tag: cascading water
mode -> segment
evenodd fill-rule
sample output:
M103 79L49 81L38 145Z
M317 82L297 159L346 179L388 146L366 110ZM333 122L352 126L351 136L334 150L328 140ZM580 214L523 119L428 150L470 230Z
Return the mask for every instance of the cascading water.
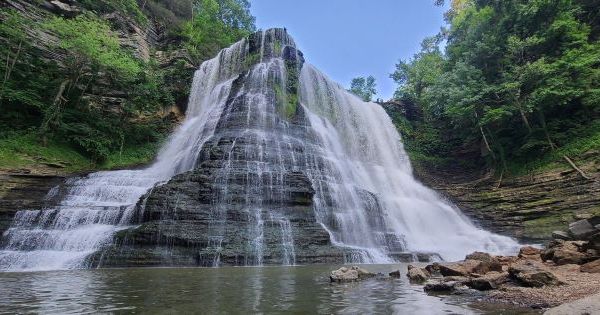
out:
M444 259L456 260L464 258L465 253L476 250L498 253L513 251L519 245L511 239L476 228L458 209L442 199L433 191L414 179L410 164L399 135L390 118L379 104L365 102L349 93L336 83L331 81L312 66L304 65L301 75L301 101L308 109L311 124L324 145L329 164L339 175L332 197L337 205L334 219L339 227L332 235L334 240L343 244L365 249L371 255L365 260L373 262L385 261L386 253L381 251L389 235L400 238L406 250L413 252L424 252L437 253ZM370 224L370 208L383 212L384 220ZM373 230L372 225L383 231L388 231L387 235ZM323 211L317 205L316 212ZM365 192L373 196L365 196Z
M135 206L141 196L159 182L167 180L176 174L193 168L200 148L205 141L211 136L231 87L233 76L240 71L231 65L240 65L245 55L246 42L242 41L220 52L217 57L202 64L195 74L185 121L169 139L158 155L155 163L146 169L99 172L68 181L63 187L53 189L47 198L50 205L52 197L59 197L57 204L41 210L22 210L16 214L11 227L4 233L0 253L0 270L36 270L78 268L86 267L86 258L112 242L113 234L130 226ZM55 195L60 190L65 190L64 194Z
M3 236L0 264L1 270L33 270L89 267L91 256L100 253L108 266L125 252L145 251L139 257L153 257L154 264L203 265L240 264L253 265L335 261L340 257L348 262L380 263L393 262L399 254L409 252L437 253L444 259L456 259L473 250L508 252L517 245L513 240L475 228L457 209L415 180L399 136L390 119L378 104L363 102L307 64L291 39L282 28L257 33L220 52L218 56L202 64L195 75L185 121L168 140L154 164L146 169L95 173L69 182L48 196L59 201L41 210L25 210L18 212L11 227ZM127 265L136 264L136 259L128 261Z

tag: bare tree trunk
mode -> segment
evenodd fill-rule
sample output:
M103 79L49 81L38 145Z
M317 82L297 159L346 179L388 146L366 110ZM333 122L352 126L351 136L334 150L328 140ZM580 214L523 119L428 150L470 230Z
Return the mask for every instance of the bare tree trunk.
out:
M520 114L521 117L525 125L528 130L529 135L530 134L532 133L532 129L527 117L525 113L519 103L518 107Z
M480 131L485 145L487 149L490 153L495 160L496 158L494 151L492 150L488 140L482 127L483 126L479 126Z
M571 167L575 170L584 178L588 180L592 179L584 173L581 169L577 167L571 159L566 155L562 155L563 159L564 159L569 163Z
M71 80L67 79L62 82L56 95L53 102L51 107L53 111L44 121L41 126L42 140L43 146L47 146L47 132L49 128L50 122L58 116L59 112L61 103L66 100L63 98L63 94L67 86Z

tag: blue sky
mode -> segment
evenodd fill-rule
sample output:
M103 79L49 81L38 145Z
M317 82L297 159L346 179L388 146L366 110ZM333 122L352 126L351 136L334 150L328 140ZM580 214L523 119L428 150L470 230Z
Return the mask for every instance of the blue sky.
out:
M444 8L434 6L434 0L303 0L299 1L285 0L251 0L251 11L256 18L258 28L285 27L294 38L299 48L303 51L307 61L314 65L334 80L347 87L353 77L372 75L376 77L379 98L389 99L393 94L396 85L389 77L398 59L409 59L418 49L423 38L436 34L442 25Z

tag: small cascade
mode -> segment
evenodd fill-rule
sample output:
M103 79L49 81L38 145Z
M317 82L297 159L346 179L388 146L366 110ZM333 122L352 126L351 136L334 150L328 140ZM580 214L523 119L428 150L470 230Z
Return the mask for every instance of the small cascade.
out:
M390 119L379 105L361 101L308 64L285 29L271 29L253 34L219 53L215 58L203 63L195 73L185 121L168 139L152 165L144 169L102 172L71 180L50 192L45 209L18 211L11 228L3 234L0 252L0 270L32 270L142 265L202 266L325 263L386 263L427 254L444 259L457 259L474 250L502 253L513 250L517 245L513 240L478 229L452 205L415 180L399 135Z

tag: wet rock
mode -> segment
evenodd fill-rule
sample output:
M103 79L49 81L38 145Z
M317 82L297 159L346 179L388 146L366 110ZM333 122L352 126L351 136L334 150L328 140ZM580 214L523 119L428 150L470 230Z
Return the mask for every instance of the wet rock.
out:
M583 239L596 233L597 231L594 227L590 222L589 219L583 219L585 220L580 220L569 224L569 228L568 229L569 233L573 238L578 239Z
M532 287L542 287L548 285L558 285L562 283L556 276L540 263L535 261L527 260L511 266L508 271L511 278L516 280L525 286Z
M600 273L600 259L596 259L596 260L589 262L585 264L581 265L580 270L581 272L592 273Z
M429 292L448 292L452 291L457 287L461 285L461 283L460 282L452 281L444 282L437 280L435 281L429 281L425 284L424 289L424 291Z
M571 237L567 232L561 231L556 231L552 232L552 238L557 239L566 240L570 240L571 238Z
M426 269L417 267L410 265L408 265L408 269L407 276L411 282L416 282L420 283L421 282L425 282L430 276L430 274Z
M359 275L359 278L363 279L367 278L371 278L376 276L376 274L368 271L368 270L365 269L357 266L352 266L351 269L357 271Z
M440 264L436 262L433 262L435 263L426 266L425 269L426 270L431 274L440 274Z
M330 277L330 281L333 282L346 282L357 281L359 278L359 274L357 270L353 270L349 268L345 267L342 267L338 269L331 272Z
M355 266L349 267L351 268L346 267L342 267L338 269L331 272L330 277L330 282L350 282L357 281L369 278L373 278L377 275L362 268Z
M390 277L395 278L401 278L401 274L400 270L395 270L397 271L393 271L388 274Z

